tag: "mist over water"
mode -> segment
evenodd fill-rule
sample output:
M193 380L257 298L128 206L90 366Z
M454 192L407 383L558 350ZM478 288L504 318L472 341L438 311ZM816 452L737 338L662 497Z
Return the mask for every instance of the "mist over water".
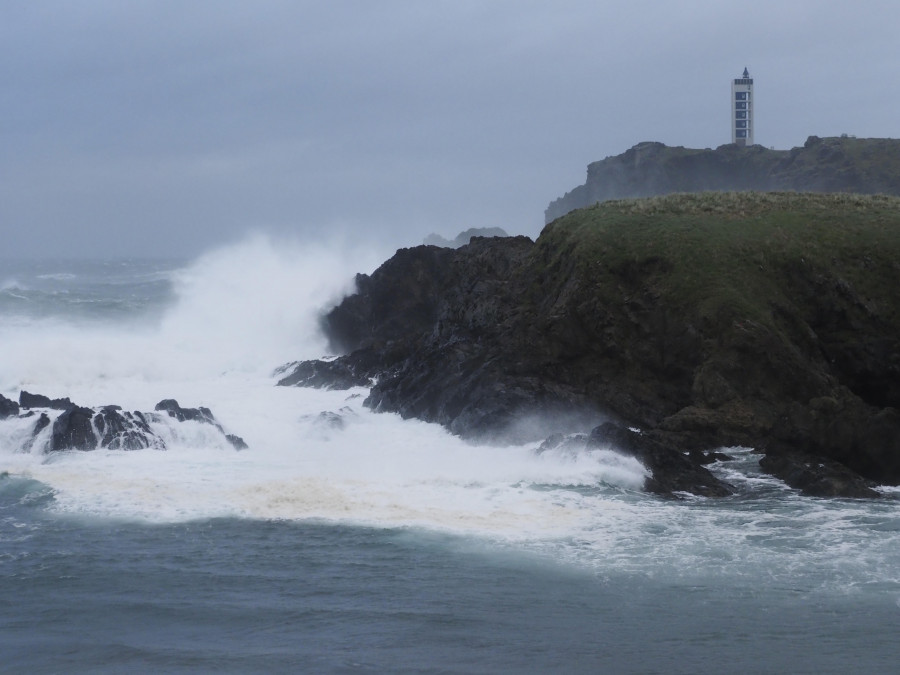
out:
M130 321L79 323L48 317L0 326L7 349L0 357L0 391L12 399L22 389L91 406L118 404L129 410L149 411L162 398L177 398L184 406L209 406L228 432L240 434L251 447L240 454L216 441L203 425L179 424L163 430L169 451L67 453L47 458L38 453L9 452L25 429L4 425L8 446L2 456L7 467L54 486L56 510L91 515L144 519L155 522L221 516L260 518L318 518L392 526L417 525L519 537L522 531L554 531L561 523L578 519L548 492L530 492L528 485L606 485L637 491L645 474L638 462L607 451L568 457L554 452L536 455L531 447L485 448L467 444L436 426L373 413L361 406L366 391L335 392L275 387L272 371L287 360L324 356L327 345L317 326L320 314L352 289L353 272L375 264L322 248L291 248L258 237L238 246L212 252L184 268L169 271L172 298L158 320L136 314ZM337 427L322 412L341 415Z
M2 554L2 545L24 546L47 527L128 528L193 528L221 522L240 524L284 523L341 538L351 532L409 533L403 547L436 540L465 560L475 550L504 566L511 560L542 560L539 577L577 571L652 603L640 589L651 583L673 604L694 612L692 593L734 593L757 606L799 602L858 603L882 613L900 609L900 517L896 489L879 502L803 499L775 479L762 475L749 448L726 449L736 459L714 465L713 470L740 489L738 496L716 500L690 498L677 503L640 492L646 470L635 460L609 451L536 453L536 445L493 447L466 443L435 425L369 411L362 405L367 390L329 391L275 386L274 369L288 361L325 356L327 345L318 327L319 316L353 288L354 273L372 271L381 261L375 253L355 253L342 247L301 246L256 238L214 251L188 264L155 263L75 268L56 265L0 272L0 393L15 400L22 389L87 406L117 404L128 410L151 411L161 399L176 398L183 407L208 406L227 432L242 435L249 449L237 452L207 425L155 423L168 450L67 452L44 455L39 448L25 449L33 421L13 418L0 423L0 572L29 558Z

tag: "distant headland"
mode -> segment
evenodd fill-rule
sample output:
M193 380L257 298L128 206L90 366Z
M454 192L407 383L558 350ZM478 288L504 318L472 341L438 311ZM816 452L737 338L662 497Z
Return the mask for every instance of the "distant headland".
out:
M696 149L669 146L656 142L641 142L624 153L588 164L586 182L550 203L545 212L546 224L574 210L612 199L647 197L683 192L728 191L791 191L824 193L843 192L900 195L900 139L810 136L803 146L787 150L776 150L757 145L726 144L714 149Z

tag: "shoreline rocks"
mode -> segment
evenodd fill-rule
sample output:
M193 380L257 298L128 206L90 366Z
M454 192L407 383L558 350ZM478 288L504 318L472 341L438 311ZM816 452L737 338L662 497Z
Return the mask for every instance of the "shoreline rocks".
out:
M158 413L162 412L180 423L190 421L207 424L215 428L231 446L238 450L247 448L246 443L239 436L227 434L208 408L183 408L171 399L162 401L155 407L158 412L148 413L123 411L120 406L110 405L93 408L78 406L66 398L52 400L45 396L21 391L18 404L0 395L0 419L36 417L24 450L30 450L46 427L51 427L49 435L45 440L45 452L55 452L72 450L89 451L98 449L133 450L152 448L166 450L165 440L152 428L152 423L162 421ZM48 411L62 411L51 421Z
M607 204L573 213L546 227L540 238L475 239L457 250L423 246L401 250L372 274L357 276L357 290L325 315L321 324L338 358L297 363L285 371L280 383L341 388L373 382L366 406L436 423L465 438L503 442L538 441L553 433L589 432L606 419L637 429L660 445L654 471L659 491L710 492L702 480L674 481L683 460L701 468L709 452L727 446L753 447L774 455L791 449L835 461L868 481L900 484L900 300L894 290L900 286L900 252L891 232L900 227L900 200L883 196L749 194L685 195ZM629 435L616 439L630 448Z

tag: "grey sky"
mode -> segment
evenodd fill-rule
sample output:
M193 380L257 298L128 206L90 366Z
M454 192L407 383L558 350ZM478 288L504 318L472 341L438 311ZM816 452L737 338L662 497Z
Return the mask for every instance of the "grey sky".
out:
M0 149L0 257L48 255L191 255L256 229L320 240L342 233L395 246L417 244L431 231L450 237L469 227L502 227L512 233L539 234L547 203L583 181L586 164L648 140L692 147L713 147L729 142L729 82L747 66L755 80L756 142L783 149L802 144L809 134L900 137L898 78L900 5L896 0L758 0L752 3L721 0L545 0L323 0L318 2L195 0L133 2L118 0L40 1L10 0L0 3Z

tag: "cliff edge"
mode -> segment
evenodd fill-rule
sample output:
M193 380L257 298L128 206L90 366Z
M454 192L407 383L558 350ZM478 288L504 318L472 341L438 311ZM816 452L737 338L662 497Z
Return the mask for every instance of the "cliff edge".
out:
M732 144L720 146L714 150L671 147L655 142L640 143L622 154L589 164L585 183L552 202L545 211L545 222L549 223L568 212L607 200L656 196L680 192L727 191L790 191L823 193L836 192L900 195L900 140L844 137L821 138L811 135L803 146L787 150L771 150L759 145L743 147Z
M766 453L763 468L814 494L873 495L863 480L900 485L900 213L900 199L886 196L747 192L692 194L608 202L568 214L547 226L535 243L524 237L477 239L457 250L424 246L401 250L371 275L358 275L357 291L325 315L323 326L340 358L333 361L292 364L281 383L324 386L371 385L368 406L442 424L463 437L533 440L551 432L586 431L604 421L640 429L642 461L659 463L654 490L723 494L704 477L665 484L671 463L690 453L699 464L703 452L740 444ZM640 445L625 433L601 432L620 448ZM831 487L815 486L828 467L834 468ZM846 470L860 479L853 488L842 488Z

